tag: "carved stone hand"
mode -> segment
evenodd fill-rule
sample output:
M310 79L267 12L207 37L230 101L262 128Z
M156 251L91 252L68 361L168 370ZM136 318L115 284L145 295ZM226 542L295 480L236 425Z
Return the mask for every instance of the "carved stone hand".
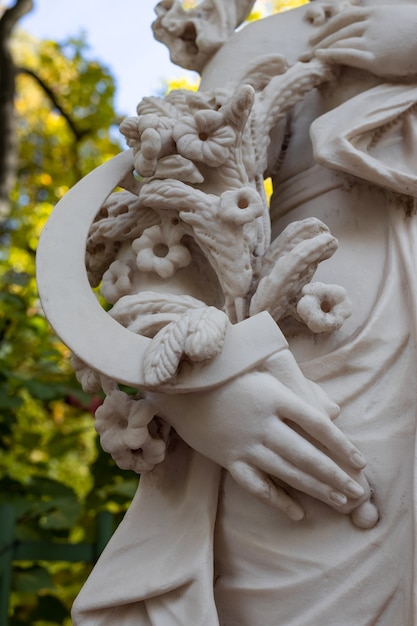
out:
M334 16L309 41L314 48L315 56L321 60L366 70L377 76L388 78L405 78L417 75L417 43L415 35L417 23L417 6L402 6L387 5L371 7L353 7Z
M289 486L320 500L347 515L366 502L364 513L352 517L357 525L368 527L375 525L378 516L375 507L369 503L370 489L362 470L366 462L358 450L331 421L338 413L338 407L327 398L323 391L303 376L290 352L286 350L268 360L263 367L242 376L212 391L177 395L151 394L160 416L170 423L190 446L228 470L239 485L264 502L283 511L294 521L304 518L304 511L296 500L284 490Z

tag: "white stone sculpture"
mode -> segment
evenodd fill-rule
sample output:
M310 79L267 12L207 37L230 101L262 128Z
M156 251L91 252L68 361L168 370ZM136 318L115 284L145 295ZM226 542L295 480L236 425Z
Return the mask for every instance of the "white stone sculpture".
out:
M173 58L203 74L199 93L176 91L163 98L144 98L137 114L120 125L131 149L91 173L60 201L42 237L38 254L39 286L46 315L73 352L75 369L85 391L103 390L107 397L95 416L102 445L120 466L142 474L136 497L75 603L73 615L76 626L363 626L410 626L416 623L415 548L416 314L417 74L416 0L318 1L231 32L251 10L252 1L205 0L188 12L171 0L159 3L154 31L170 47ZM93 295L89 284L98 285L112 308L105 314ZM271 176L274 191L269 208L262 181ZM128 396L118 388L120 382L137 387L138 396Z
M220 0L204 0L198 3L196 7L185 11L180 0L162 0L155 8L157 18L152 26L155 38L165 44L169 49L172 62L189 69L201 71L208 60L230 36L237 27L247 18L255 0L234 0L230 2L224 2Z

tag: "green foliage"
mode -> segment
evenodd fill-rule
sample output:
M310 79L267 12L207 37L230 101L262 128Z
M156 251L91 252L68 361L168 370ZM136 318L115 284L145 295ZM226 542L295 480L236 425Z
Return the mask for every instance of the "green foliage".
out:
M71 370L68 351L54 335L43 315L38 299L35 278L35 253L38 239L44 224L55 204L80 177L121 150L113 130L118 121L113 102L114 80L100 63L86 58L86 43L82 40L71 40L62 45L47 41L37 41L20 33L14 44L15 65L24 68L17 77L16 111L19 146L18 183L12 193L10 213L0 224L0 458L0 503L13 504L17 518L17 541L93 542L97 511L107 508L119 515L125 510L137 486L137 476L118 470L109 456L100 451L93 425L93 411L102 399L89 397L82 392ZM17 562L14 571L10 626L69 625L69 607L91 568L88 564Z

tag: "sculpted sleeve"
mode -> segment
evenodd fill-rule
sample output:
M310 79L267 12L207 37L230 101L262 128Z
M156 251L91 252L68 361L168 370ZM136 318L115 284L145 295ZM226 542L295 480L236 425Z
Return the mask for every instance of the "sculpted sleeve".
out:
M417 86L385 83L368 90L354 97L317 119L310 127L315 159L324 166L356 176L395 192L413 196L417 195Z

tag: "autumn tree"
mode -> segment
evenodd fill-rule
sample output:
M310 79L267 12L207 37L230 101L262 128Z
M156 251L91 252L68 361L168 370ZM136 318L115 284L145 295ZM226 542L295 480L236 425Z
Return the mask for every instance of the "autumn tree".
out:
M119 119L114 110L114 80L101 64L88 58L86 42L74 39L61 44L38 40L17 31L7 42L7 69L12 72L14 85L5 125L9 130L9 142L4 146L4 136L0 137L5 155L1 165L4 213L1 218L0 251L0 455L0 503L12 504L17 518L17 540L67 542L92 540L97 512L106 507L116 514L125 509L137 485L137 476L119 472L109 457L101 452L97 446L92 414L100 399L83 394L71 370L68 351L54 335L40 309L35 280L35 252L40 233L55 204L80 177L121 150L116 130ZM54 624L69 624L69 606L88 573L88 566L84 564L18 562L15 567L10 622L11 626ZM5 11L1 19L12 16L17 23L18 14ZM19 152L13 157L14 146L19 146ZM2 56L1 76L5 67Z
M11 8L4 10L0 18L0 218L6 215L9 207L9 194L15 181L16 164L16 135L14 123L14 104L16 69L14 65L11 50L11 42L12 34L20 18L32 9L32 0L17 0Z

